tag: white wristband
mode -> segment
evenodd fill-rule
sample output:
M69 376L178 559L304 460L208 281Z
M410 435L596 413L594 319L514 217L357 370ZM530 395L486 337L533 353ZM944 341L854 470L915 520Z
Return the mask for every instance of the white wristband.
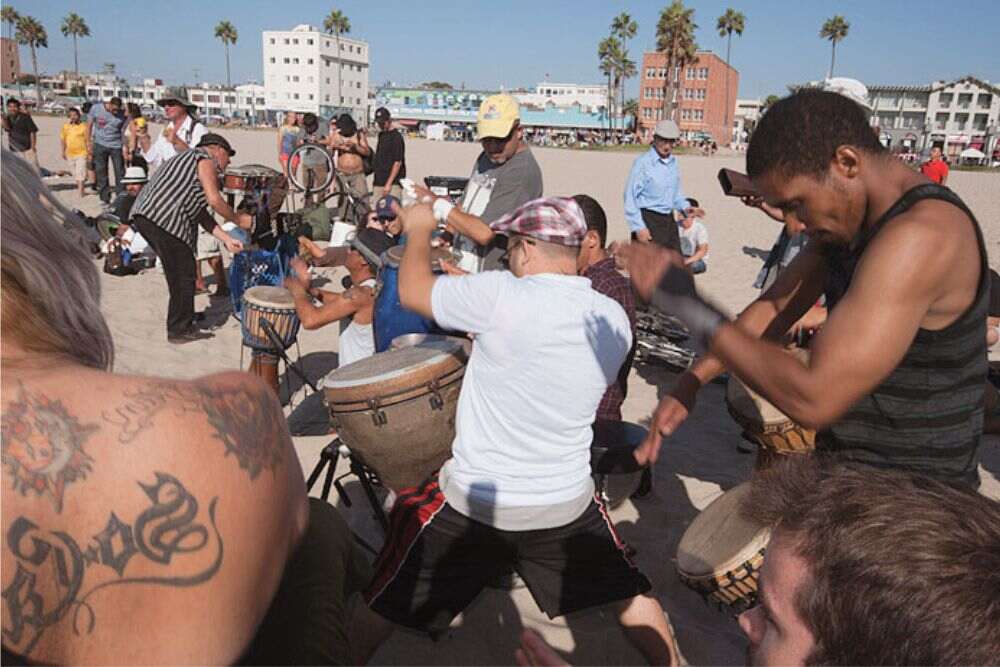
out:
M440 223L445 224L451 211L452 211L456 205L444 198L437 198L432 206L435 219Z

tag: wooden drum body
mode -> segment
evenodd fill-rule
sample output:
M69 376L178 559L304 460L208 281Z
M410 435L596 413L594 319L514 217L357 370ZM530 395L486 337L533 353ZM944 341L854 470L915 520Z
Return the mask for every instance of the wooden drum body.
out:
M231 166L225 170L223 178L223 192L227 194L240 195L248 195L279 184L282 179L282 173L263 165L251 164L240 166Z
M684 583L710 600L739 613L756 604L758 574L763 562L764 552L770 537L770 528L750 523L740 515L739 508L750 488L747 482L724 493L695 518L683 535L678 547L676 564L678 575Z
M346 446L377 474L385 486L398 490L416 485L438 469L451 455L458 399L468 359L467 347L453 340L432 340L418 345L382 352L337 369L323 379L323 389L333 425Z
M300 320L296 312L293 295L285 287L257 286L246 290L242 296L241 325L244 345L260 351L275 350L275 346L262 325L262 320L266 320L271 324L285 348L295 343L300 326Z

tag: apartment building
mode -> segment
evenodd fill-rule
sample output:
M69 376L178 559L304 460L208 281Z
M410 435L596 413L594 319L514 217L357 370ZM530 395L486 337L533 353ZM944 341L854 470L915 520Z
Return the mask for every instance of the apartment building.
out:
M262 32L265 103L269 116L288 110L313 113L328 118L347 111L361 124L368 116L369 64L369 45L364 41L343 36L338 39L316 27L304 24L287 31L266 31Z
M684 138L694 138L708 134L721 146L732 142L734 113L739 83L739 72L711 51L698 51L695 61L682 68L675 67L675 76L680 78L675 100L676 110L674 117ZM642 58L639 107L640 138L650 142L655 124L666 117L669 97L674 95L674 77L667 81L666 55L660 52L645 52ZM727 96L729 109L727 114Z
M163 79L153 78L144 79L141 85L134 85L113 75L103 74L85 76L85 96L89 99L95 101L106 101L113 97L120 97L124 103L133 102L143 106L151 106L166 93L168 86L164 84Z
M752 132L760 118L762 107L762 101L758 99L737 99L734 112L734 135L736 143L747 143L749 135Z
M21 74L18 44L14 40L6 38L0 38L0 83L5 84L15 83Z

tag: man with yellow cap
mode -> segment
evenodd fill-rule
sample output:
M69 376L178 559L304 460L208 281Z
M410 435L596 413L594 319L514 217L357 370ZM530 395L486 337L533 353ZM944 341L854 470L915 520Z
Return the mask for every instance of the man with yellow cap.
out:
M542 196L543 187L541 171L531 151L523 139L518 103L512 96L500 94L488 97L481 105L478 114L478 132L483 151L477 159L471 177L459 204L452 204L448 199L434 196L427 188L417 188L420 198L432 197L435 217L440 223L446 224L456 233L454 247L467 255L461 267L472 272L502 268L499 260L506 250L506 237L496 235L490 227L491 223L525 203Z

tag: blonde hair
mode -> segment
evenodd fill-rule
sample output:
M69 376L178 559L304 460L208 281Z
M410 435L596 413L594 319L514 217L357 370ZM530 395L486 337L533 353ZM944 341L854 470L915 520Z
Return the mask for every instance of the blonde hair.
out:
M3 243L0 247L0 268L2 272L2 335L12 337L23 349L34 352L66 355L87 366L108 370L112 368L114 349L109 328L100 310L100 278L86 250L88 242L73 228L81 222L59 202L25 161L7 150L2 150L2 187L0 191L0 225Z

